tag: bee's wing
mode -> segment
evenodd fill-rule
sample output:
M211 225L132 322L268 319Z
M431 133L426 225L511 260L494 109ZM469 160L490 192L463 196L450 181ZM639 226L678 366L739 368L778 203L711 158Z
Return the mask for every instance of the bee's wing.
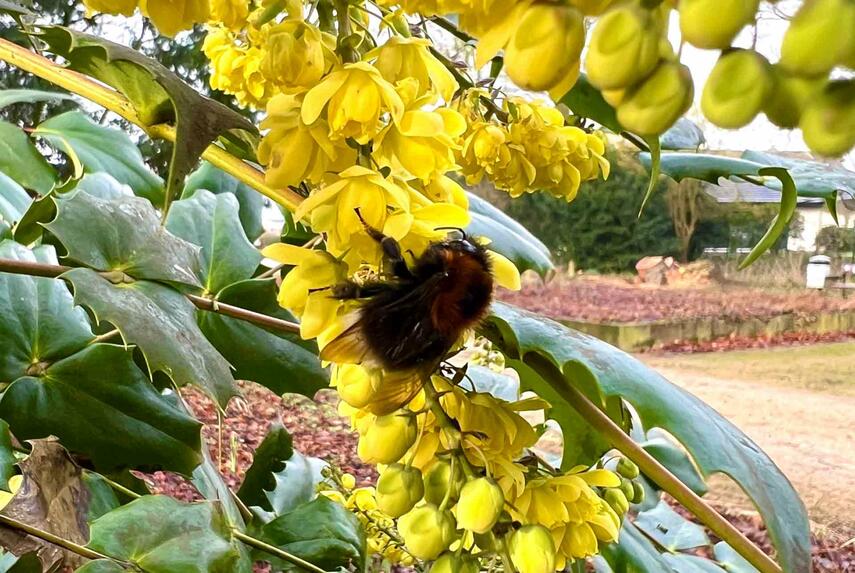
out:
M344 317L345 322L350 324L335 338L324 346L319 355L322 360L347 364L361 364L368 367L377 366L376 359L372 356L361 327L361 313L358 309Z
M366 407L370 412L376 415L384 415L392 413L409 403L421 390L423 383L421 373L415 370L384 372L381 384L369 403Z

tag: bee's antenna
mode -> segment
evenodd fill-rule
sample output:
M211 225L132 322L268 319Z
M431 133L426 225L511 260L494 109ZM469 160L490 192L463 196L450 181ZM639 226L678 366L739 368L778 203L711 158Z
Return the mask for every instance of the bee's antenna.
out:
M463 240L468 240L468 236L464 229L459 227L447 226L434 227L434 230L438 231L443 230L453 230L458 231L461 235Z

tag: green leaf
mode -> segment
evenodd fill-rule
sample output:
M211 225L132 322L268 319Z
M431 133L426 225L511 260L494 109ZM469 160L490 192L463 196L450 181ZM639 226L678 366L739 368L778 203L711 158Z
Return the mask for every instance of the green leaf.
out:
M82 567L75 570L75 573L125 573L125 569L117 564L113 561L101 559L89 562Z
M18 127L4 121L0 121L0 171L25 188L34 190L42 194L46 193L56 184L57 176L55 171L38 151L26 133Z
M72 189L84 192L98 198L107 200L120 199L128 197L133 197L133 193L130 187L116 180L112 175L102 172L96 173L88 173L74 183Z
M534 270L542 276L554 268L549 253L545 245L515 220L485 200L472 193L468 193L471 221L466 231L473 235L486 237L491 240L489 248L503 255L512 261L521 272L530 269Z
M179 237L201 247L201 267L198 277L206 292L216 294L232 283L251 278L262 259L260 252L248 241L241 225L238 214L239 205L235 196L228 193L216 195L206 190L198 190L189 198L175 202L169 212L165 228Z
M32 200L24 188L19 185L4 173L0 172L0 220L4 220L9 223L13 224L19 221L32 202Z
M692 555L676 554L664 554L664 558L675 573L723 573L724 570L714 562L705 558Z
M720 541L714 545L714 556L724 570L730 573L758 573L757 569L755 568L740 555L729 545L725 541Z
M70 156L73 163L78 164L85 173L107 172L119 182L129 185L136 195L146 198L158 206L163 200L163 181L147 167L139 150L127 134L120 130L102 126L94 122L82 111L70 111L46 120L33 131L33 135L44 138L54 147Z
M708 488L703 478L699 473L694 463L685 451L668 439L661 436L650 437L640 444L648 453L673 473L686 485L699 496L703 496L708 492Z
M55 435L70 449L90 457L98 468L109 470L126 467L168 469L188 475L200 461L200 423L169 405L134 364L131 352L120 345L96 344L51 365L39 375L25 376L14 381L0 398L0 416L8 422L17 439L25 440Z
M0 491L10 492L8 484L12 476L16 474L15 466L17 462L12 445L11 436L8 423L4 420L0 419Z
M167 187L170 197L176 197L181 184L189 171L193 168L202 152L221 135L232 129L238 129L256 133L255 127L244 117L222 104L204 96L154 59L148 58L137 51L102 38L57 26L43 28L41 37L50 47L51 51L66 58L70 68L91 76L115 88L129 99L145 126L161 123L175 123L177 135L173 150Z
M520 397L520 382L513 377L492 370L484 366L474 364L470 364L467 369L466 375L475 391L483 393L488 393L495 397L510 402L518 401ZM469 386L468 381L462 384Z
M623 129L617 120L616 111L603 97L600 91L590 84L585 74L581 74L571 90L560 99L558 103L563 103L576 115L591 119L615 133L620 133Z
M84 191L54 197L57 210L57 217L45 226L65 246L69 258L100 271L120 271L134 278L155 280L199 286L199 247L177 237L161 226L159 218L151 203L138 197L124 197L116 199L102 199Z
M651 542L629 521L625 520L619 534L619 542L601 545L601 554L611 568L614 573L673 573L668 563Z
M253 241L259 237L264 231L262 220L262 212L265 202L264 197L254 189L239 181L229 174L215 167L207 161L203 161L198 169L189 175L185 183L182 199L190 198L198 189L204 189L218 195L225 193L233 194L237 199L240 206L239 211L241 223L248 238Z
M18 103L55 102L66 100L74 100L73 96L65 93L31 89L6 89L0 91L0 109Z
M0 383L8 383L26 374L30 367L44 361L51 362L74 353L87 345L94 337L84 310L74 307L72 297L65 284L54 279L33 277L25 275L0 273L0 349ZM54 249L48 245L31 250L11 241L2 241L0 245L0 258L29 262L57 264Z
M18 556L11 553L0 552L0 573L42 573L42 565L40 560L35 552L31 552Z
M300 246L306 243L317 235L311 229L311 228L300 222L295 222L292 213L286 209L279 207L283 217L283 224L280 235L280 240L285 243Z
M194 471L192 475L192 483L197 490L206 500L219 503L226 519L231 526L243 531L246 526L240 510L234 499L231 491L225 482L222 475L214 465L207 448L203 448L203 461Z
M88 547L101 553L133 563L147 573L232 573L249 570L231 535L230 530L217 505L210 502L185 504L164 495L143 497L117 509L96 520L91 526L91 538Z
M750 253L739 263L739 269L744 269L752 263L775 244L792 219L797 207L797 191L792 179L786 169L778 167L765 167L759 170L759 174L764 176L769 175L776 176L782 183L782 197L778 214L774 218L766 232L752 249Z
M639 513L633 524L670 551L681 551L709 545L710 541L703 527L687 520L673 510L665 501L661 501L657 506L650 510Z
M662 150L696 150L706 142L703 130L695 123L691 120L685 117L680 117L676 123L660 136L660 145Z
M763 517L782 564L785 570L806 570L810 563L809 529L805 508L789 481L762 450L737 428L713 409L682 389L672 384L631 356L593 337L580 333L548 319L502 303L494 303L492 317L486 321L486 332L496 345L511 357L531 361L546 361L563 372L568 384L577 384L579 370L588 370L605 396L620 396L634 407L645 428L659 427L669 432L687 449L704 477L720 472L729 475L752 499Z
M366 540L360 524L356 516L339 504L322 496L303 505L263 526L261 533L262 540L327 570L355 567L357 571L362 570L365 558ZM263 558L270 561L274 567L290 570L294 568L291 564L265 554Z
M0 220L0 241L13 238L12 230L8 223L1 219Z
M329 371L321 366L314 341L302 341L298 335L268 330L243 320L200 310L197 314L197 321L203 333L235 369L234 378L256 382L279 394L298 393L312 398L319 389L329 386ZM229 285L219 293L218 301L237 306L285 320L293 321L294 317L279 306L276 300L277 288L274 279L254 279Z
M839 191L855 199L855 173L847 169L820 162L789 158L770 153L748 150L742 153L743 159L769 167L781 167L787 169L795 184L799 196L827 198L835 197ZM777 181L773 180L765 183L770 187L780 189Z
M315 498L317 485L322 480L321 471L326 464L322 459L306 456L294 450L293 455L287 460L284 470L273 473L274 486L272 490L263 490L272 510L273 516L280 516L291 511Z
M166 286L148 281L114 284L88 268L74 268L61 276L73 285L75 303L89 307L99 322L106 321L114 325L127 343L137 345L142 352L150 372L163 371L178 385L195 384L204 390L222 406L226 405L231 397L237 394L228 363L205 338L195 322L195 307L179 292Z
M100 474L84 470L82 474L82 479L88 490L90 497L87 518L87 522L91 522L122 505L115 491Z
M661 156L661 150L658 138L649 137L645 139L649 147L650 151L649 155L650 159L650 176L648 185L640 207L638 216L641 217L645 207L652 196L657 186L660 172Z
M31 16L34 14L28 9L19 3L8 0L0 0L0 14L6 14L16 16Z
M292 439L290 435L282 425L275 425L270 429L258 448L254 452L252 465L246 472L244 479L237 493L238 497L248 506L257 506L270 511L272 507L265 494L265 490L270 491L274 489L276 484L273 474L284 470L287 462L294 454Z

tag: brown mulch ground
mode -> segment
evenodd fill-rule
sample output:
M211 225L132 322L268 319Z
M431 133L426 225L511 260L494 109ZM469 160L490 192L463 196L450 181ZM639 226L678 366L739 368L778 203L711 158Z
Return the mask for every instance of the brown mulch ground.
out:
M230 405L222 424L222 440L219 439L216 413L211 403L198 392L190 390L184 394L199 419L206 423L205 437L213 457L218 460L229 485L236 488L251 463L253 453L270 427L277 422L283 424L293 436L295 447L305 454L321 457L356 475L359 483L368 483L377 477L374 468L362 464L355 455L356 439L350 430L348 422L337 415L335 395L328 391L321 392L316 403L299 396L287 396L283 399L254 384L247 383L242 386L246 400ZM818 573L839 573L855 571L855 543L842 547L846 540L834 539L814 539L813 557L814 571ZM199 498L192 487L182 479L170 474L158 473L145 477L154 490L186 500ZM741 531L767 551L772 549L758 515L729 513L726 508L718 508ZM236 450L232 451L232 443L236 444ZM236 460L231 468L230 459Z

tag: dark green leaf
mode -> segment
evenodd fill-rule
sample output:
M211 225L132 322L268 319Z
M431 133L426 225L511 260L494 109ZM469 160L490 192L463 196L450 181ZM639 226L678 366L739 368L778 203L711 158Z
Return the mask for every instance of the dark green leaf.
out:
M614 543L603 545L601 553L614 573L674 573L667 562L648 538L627 520L625 520L621 529L618 543Z
M720 541L714 545L714 556L724 570L730 573L758 573L757 570L740 555L729 545L725 541Z
M660 436L652 437L640 444L653 457L673 473L694 492L700 496L705 495L708 491L708 487L688 454L670 440Z
M40 560L35 552L30 552L19 556L9 553L0 553L0 573L42 573L42 565Z
M51 279L12 274L0 273L0 354L0 382L8 383L26 374L31 367L43 361L50 362L69 355L81 349L92 340L93 336L86 314L82 309L74 307L72 298L64 282ZM0 245L0 258L30 262L57 264L53 248L48 246L39 247L32 251L12 241L2 241Z
M797 204L797 192L794 184L786 169L778 167L764 167L759 170L759 174L763 176L771 175L777 177L782 183L782 195L779 212L775 217L764 235L752 249L750 253L739 264L739 269L744 269L752 263L775 244L790 222L796 210Z
M23 244L31 244L41 237L44 229L43 224L54 218L56 213L56 206L53 200L56 190L53 190L48 193L34 200L25 212L14 229L13 235L15 240Z
M177 236L201 247L201 264L199 279L206 292L216 294L232 283L251 278L262 259L260 252L248 241L241 225L238 214L238 201L234 195L227 193L216 195L204 189L195 191L192 197L175 202L169 212L165 227Z
M184 188L182 199L190 198L199 189L205 189L215 194L230 193L236 197L240 206L239 210L241 223L248 238L253 241L259 237L264 231L262 223L262 211L265 201L263 196L255 190L232 176L207 162L203 161L198 169L188 176Z
M10 492L8 484L10 479L16 473L15 468L16 461L12 445L11 436L8 423L4 420L0 419L0 491Z
M242 559L228 526L216 504L208 502L185 504L164 495L142 497L105 515L92 524L89 547L104 554L134 563L147 573L234 573L251 571L251 566L246 559Z
M197 276L199 272L199 247L175 236L163 227L151 203L141 198L125 197L114 199L103 199L84 192L76 192L54 198L57 209L57 217L45 226L65 247L70 258L100 271L120 271L134 278L164 281L200 286Z
M32 201L29 195L24 188L19 185L4 173L0 172L0 219L12 224L20 220L24 213L28 208Z
M121 505L120 501L115 491L100 474L88 471L83 471L82 475L82 479L90 494L87 521L91 522L97 519Z
M703 528L699 525L687 520L673 510L665 501L661 501L657 506L650 510L639 513L634 522L637 527L670 551L681 551L709 545L710 541Z
M314 501L301 505L292 511L279 517L262 528L261 538L267 542L327 570L332 570L354 566L357 571L361 570L365 559L366 540L360 524L356 516L339 504L324 497L318 497ZM292 564L264 555L274 566L285 569L293 569Z
M25 132L18 127L0 120L0 171L25 188L34 190L42 194L46 193L55 185L57 176L54 170L41 155Z
M195 308L184 295L164 285L147 281L113 284L90 269L75 268L61 276L73 285L74 301L90 308L98 321L106 321L118 328L125 342L137 345L145 357L149 370L165 372L178 386L194 384L202 388L223 407L237 393L228 363L205 338L195 322Z
M304 244L317 235L312 230L303 223L294 221L292 213L286 209L280 208L283 218L283 224L280 236L280 240L285 243L299 246Z
M702 557L692 555L676 554L664 554L664 558L668 563L675 573L723 573L724 570L714 562Z
M264 490L274 516L279 516L291 511L304 504L316 497L316 486L322 480L321 471L326 464L322 459L302 455L300 452L294 451L292 456L286 462L285 469L273 474L274 486L272 490Z
M8 422L17 439L25 440L55 435L70 449L91 457L96 466L108 470L125 467L142 468L163 468L189 474L201 460L199 453L201 424L169 405L154 388L143 373L134 365L130 351L120 345L96 344L51 365L38 376L25 376L13 382L0 398L0 416Z
M520 271L531 269L543 275L554 268L548 250L543 243L516 221L488 202L472 193L468 193L471 221L466 231L471 234L488 238L492 241L489 248L503 255L512 261Z
M70 156L73 163L80 165L86 173L106 172L120 182L129 185L134 193L149 200L156 205L163 201L163 185L161 179L147 167L139 150L127 134L119 130L102 126L92 121L85 113L78 111L70 111L51 118L41 124L33 131L34 135L44 138L60 151Z
M292 438L285 428L280 425L275 425L270 429L262 442L254 453L252 464L246 473L237 495L248 506L257 506L269 511L273 509L265 494L265 490L270 491L274 489L276 484L273 474L284 470L286 463L294 454Z
M697 150L706 140L702 129L691 120L685 117L680 117L673 126L660 136L660 145L662 150Z
M192 475L192 483L205 500L219 502L225 517L230 525L241 530L245 529L245 522L229 488L225 482L222 475L215 466L209 454L207 448L203 448L203 461L194 471Z
M12 231L10 225L4 220L0 219L0 241L13 238Z
M650 162L650 173L649 182L639 210L639 217L641 217L645 207L652 196L658 184L658 180L660 172L661 154L660 144L658 138L653 137L649 138L644 138L650 150L649 154Z
M729 475L753 500L764 519L771 538L785 570L806 570L810 563L809 527L804 506L787 479L762 450L742 432L714 410L684 390L670 383L629 355L593 337L585 335L543 317L498 302L493 305L494 316L488 320L486 333L508 356L532 360L547 361L563 372L569 384L578 384L580 371L588 370L606 396L620 396L634 407L646 428L660 427L672 435L691 453L703 477L719 472Z
M73 96L65 93L30 89L7 89L0 91L0 109L17 103L54 102L65 100L74 100Z
M600 92L589 83L585 74L581 74L571 90L558 101L563 103L576 115L588 118L616 133L620 133L622 129L617 119L616 111L603 97Z
M74 572L77 573L125 573L126 570L122 567L118 565L113 561L107 560L96 560L88 563Z
M202 331L209 340L235 369L234 378L253 381L263 385L280 395L287 393L299 393L312 398L319 389L329 386L329 371L321 366L314 341L302 341L299 335L268 330L242 320L211 312L197 311L197 320ZM223 303L236 305L251 310L293 322L294 317L276 303L276 285L273 279L254 279L229 285L219 293L218 300Z
M45 28L41 38L49 44L51 51L67 59L71 68L94 77L115 88L129 99L145 126L161 123L172 123L176 125L177 138L174 145L167 189L174 198L186 175L193 168L202 152L221 135L232 129L240 129L255 133L256 129L246 118L222 104L204 96L160 63L134 50L102 38L55 26Z

